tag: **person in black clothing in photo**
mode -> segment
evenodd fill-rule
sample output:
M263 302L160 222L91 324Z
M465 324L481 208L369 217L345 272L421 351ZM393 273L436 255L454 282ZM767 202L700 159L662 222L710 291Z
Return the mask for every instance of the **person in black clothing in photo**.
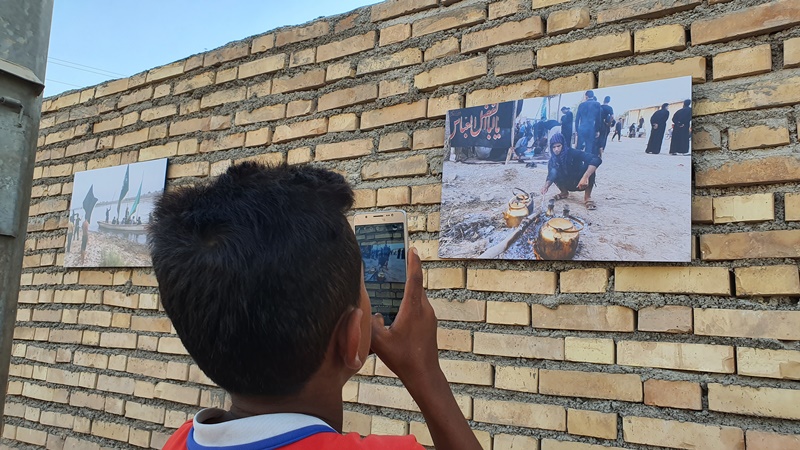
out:
M573 126L574 116L569 107L565 106L561 108L562 116L560 121L561 125L561 133L568 142L571 148L572 144Z
M670 155L685 154L689 154L691 135L690 130L692 113L691 106L691 99L686 99L683 104L684 106L674 114L672 119L673 125L673 129L670 150Z
M623 123L622 125L622 119L617 119L615 122L615 126L614 124L615 129L614 133L611 138L612 142L615 137L618 137L618 142L621 142L621 138L622 134L621 135Z
M601 119L599 127L600 133L597 144L598 150L598 154L601 158L607 143L609 134L614 122L614 113L613 108L610 106L611 96L606 96L602 105L601 106Z
M570 147L563 136L558 132L550 138L550 147L551 155L548 165L548 174L545 184L541 190L543 196L554 183L561 192L554 197L555 200L566 199L571 191L584 191L584 204L588 210L596 210L596 203L590 198L595 182L595 171L603 161L599 156L586 152L582 152Z
M645 152L651 154L658 154L660 153L665 131L667 119L669 118L668 103L664 103L659 110L658 110L652 115L650 120L651 126L651 131L649 140Z
M575 119L575 127L577 131L578 137L577 149L592 154L600 154L596 144L600 134L602 108L595 98L593 91L590 90L585 92L585 101L579 105Z

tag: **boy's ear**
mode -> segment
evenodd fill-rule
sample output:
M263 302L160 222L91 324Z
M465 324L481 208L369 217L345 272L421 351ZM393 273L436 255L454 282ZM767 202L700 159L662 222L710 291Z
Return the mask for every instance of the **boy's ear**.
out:
M342 359L345 366L355 372L361 369L363 362L359 353L362 339L362 327L363 311L359 308L355 308L345 313L343 320L343 326L339 334L339 355Z

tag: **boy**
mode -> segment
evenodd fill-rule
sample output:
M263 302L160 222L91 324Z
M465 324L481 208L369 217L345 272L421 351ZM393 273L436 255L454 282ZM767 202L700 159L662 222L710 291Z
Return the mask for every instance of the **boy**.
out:
M554 196L554 201L568 198L570 191L584 191L584 203L587 210L596 210L596 204L590 197L595 184L596 170L602 162L601 158L597 155L580 151L570 148L566 140L560 133L555 133L550 140L551 157L548 162L548 173L545 184L540 191L543 196L554 183L559 188L560 192Z
M251 162L232 167L212 183L166 193L158 202L150 228L151 253L162 302L182 342L204 373L232 396L230 412L212 408L201 411L172 436L163 449L348 449L422 449L413 436L382 437L341 434L343 418L341 391L346 381L360 369L371 349L399 376L423 413L437 449L477 450L481 448L460 411L438 363L435 314L423 291L420 259L415 250L409 251L406 291L394 325L385 329L382 317L370 315L370 301L365 289L359 248L345 214L353 205L353 191L341 175L311 166L266 168Z

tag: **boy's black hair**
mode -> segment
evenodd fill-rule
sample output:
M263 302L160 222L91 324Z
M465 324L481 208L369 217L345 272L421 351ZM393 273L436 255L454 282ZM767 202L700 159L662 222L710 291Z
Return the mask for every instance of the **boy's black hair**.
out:
M149 231L149 245L163 305L185 347L207 376L228 392L251 396L279 396L296 394L321 364L335 326L343 313L359 304L361 288L361 262L360 251L345 214L353 205L353 191L341 175L311 166L289 166L265 167L250 161L233 167L208 184L166 192L157 203Z

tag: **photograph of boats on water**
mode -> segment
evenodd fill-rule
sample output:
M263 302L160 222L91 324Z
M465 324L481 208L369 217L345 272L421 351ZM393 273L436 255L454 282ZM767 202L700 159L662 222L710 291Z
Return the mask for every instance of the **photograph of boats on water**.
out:
M691 77L682 77L462 108L448 112L445 127L439 257L465 259L627 261L687 262L691 260Z
M68 231L65 247L64 267L146 267L151 266L146 234L156 199L163 193L166 177L167 158L75 173L69 213Z

